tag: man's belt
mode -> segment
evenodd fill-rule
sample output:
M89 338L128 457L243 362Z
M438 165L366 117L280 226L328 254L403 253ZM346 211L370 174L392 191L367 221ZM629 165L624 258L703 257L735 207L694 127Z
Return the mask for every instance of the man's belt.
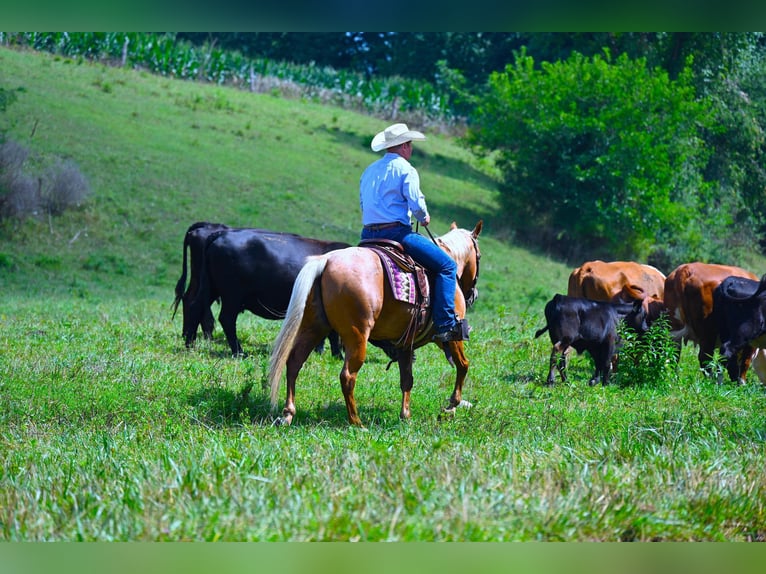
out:
M400 226L405 226L407 225L400 222L391 222L393 223L370 224L364 225L364 229L373 231L377 231L387 229L389 229Z

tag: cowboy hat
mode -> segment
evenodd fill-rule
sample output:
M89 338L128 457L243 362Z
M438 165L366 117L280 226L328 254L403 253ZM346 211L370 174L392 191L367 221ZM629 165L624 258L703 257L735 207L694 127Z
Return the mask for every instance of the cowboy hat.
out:
M413 140L422 141L426 139L425 135L420 132L409 130L406 124L402 123L397 123L388 127L383 131L376 134L371 143L371 149L376 152L385 149Z

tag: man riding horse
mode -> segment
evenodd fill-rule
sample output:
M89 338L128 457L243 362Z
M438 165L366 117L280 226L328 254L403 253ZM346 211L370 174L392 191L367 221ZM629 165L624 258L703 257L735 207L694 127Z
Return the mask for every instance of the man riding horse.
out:
M354 393L358 374L366 359L368 341L394 350L399 369L402 398L400 418L409 420L413 374L412 363L414 350L430 342L435 342L450 359L456 370L454 388L444 412L453 413L458 406L469 406L461 397L469 365L463 341L468 338L466 308L476 299L480 254L477 239L483 227L480 220L472 230L458 228L454 221L448 233L431 241L413 232L409 221L412 214L425 226L431 221L420 189L418 174L409 163L413 139L425 139L422 133L409 130L405 124L395 124L374 137L372 150L387 150L385 156L370 166L360 178L360 198L364 227L359 245L308 258L296 279L282 326L273 346L268 375L272 406L276 407L281 375L286 371L286 401L278 424L291 424L296 412L295 400L296 380L313 347L332 330L338 333L345 349L344 363L339 376L350 424L362 427ZM435 284L425 297L420 279L415 287L401 274L392 282L387 281L394 272L387 257L371 244L398 243L420 264L432 270ZM414 317L424 318L422 300L410 297L416 293L433 302L432 321L413 322Z
M396 241L403 246L404 251L433 274L432 316L436 332L432 339L439 342L462 340L468 329L456 315L454 305L454 295L456 287L456 263L436 243L413 231L410 219L414 216L423 226L429 226L430 218L424 196L420 189L419 173L409 162L412 152L412 141L422 141L426 139L421 132L410 130L402 122L390 126L373 138L371 145L373 151L387 150L385 155L367 167L360 179L360 203L363 227L361 234L362 239L386 239Z

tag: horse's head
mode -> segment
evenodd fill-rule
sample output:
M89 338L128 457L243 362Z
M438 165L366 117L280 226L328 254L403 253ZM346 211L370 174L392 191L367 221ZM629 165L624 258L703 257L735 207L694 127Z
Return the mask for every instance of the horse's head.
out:
M479 269L481 254L477 239L482 230L483 222L481 219L472 231L461 229L453 222L448 233L438 238L438 243L453 259L457 265L457 274L458 284L465 298L468 308L474 303L478 296L478 290L476 286L479 274Z

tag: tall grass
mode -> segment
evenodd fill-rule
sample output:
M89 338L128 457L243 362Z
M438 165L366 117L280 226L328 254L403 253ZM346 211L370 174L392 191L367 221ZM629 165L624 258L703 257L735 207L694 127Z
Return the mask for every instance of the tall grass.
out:
M566 284L567 266L511 245L496 206L491 173L445 138L430 137L413 156L431 203L435 233L453 219L466 228L482 216L480 296L469 317L474 329L466 350L471 363L464 396L475 406L441 417L455 374L435 345L418 350L410 422L399 422L399 377L380 351L372 347L355 389L364 430L349 428L338 379L341 364L327 354L311 356L298 379L295 420L289 428L274 427L265 383L270 348L280 324L241 314L237 328L248 356L232 360L222 333L187 350L170 310L186 226L199 219L273 228L352 241L358 236L357 174L373 157L368 144L380 121L315 104L156 77L145 73L2 49L0 55L5 83L25 89L0 120L8 123L10 135L41 154L69 155L89 175L93 200L84 208L48 222L24 221L0 227L0 536L8 541L77 540L224 540L233 541L374 540L567 541L672 540L746 541L766 539L765 486L766 397L759 383L718 385L698 370L693 351L685 348L674 384L587 387L592 366L587 355L571 359L569 385L543 386L550 347L532 334L541 326L543 304Z

